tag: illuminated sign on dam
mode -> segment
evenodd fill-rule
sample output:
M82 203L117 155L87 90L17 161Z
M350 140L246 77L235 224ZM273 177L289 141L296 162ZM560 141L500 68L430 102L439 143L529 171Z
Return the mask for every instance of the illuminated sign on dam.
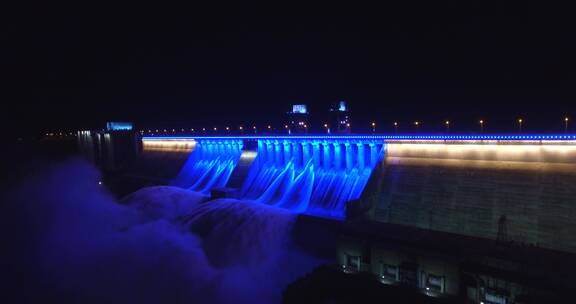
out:
M164 136L143 138L143 149L153 151L192 151L180 174L173 180L175 185L208 195L213 190L231 186L230 181L232 176L239 174L241 181L235 185L231 196L239 199L250 200L289 209L295 212L334 217L343 217L348 203L361 198L371 178L375 178L376 169L381 163L384 167L400 164L404 166L424 165L521 169L538 169L574 171L576 164L576 135L341 135L295 135L291 136Z

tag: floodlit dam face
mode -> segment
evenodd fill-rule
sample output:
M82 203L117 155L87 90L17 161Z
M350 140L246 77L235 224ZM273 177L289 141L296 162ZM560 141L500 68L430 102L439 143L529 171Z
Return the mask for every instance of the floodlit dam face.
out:
M573 236L576 229L576 135L512 136L368 136L335 136L260 136L196 138L192 137L146 137L144 141L163 141L172 147L193 147L189 159L174 183L180 186L208 194L217 187L228 187L227 196L282 207L299 213L342 218L362 218L370 221L391 223L491 239L496 239L567 251L576 252L576 240Z
M370 206L369 219L373 221L398 224L477 237L565 251L576 252L576 239L574 235L576 228L576 143L572 141L511 141L432 142L428 141L414 142L388 141L386 157L373 176L374 184L366 189Z

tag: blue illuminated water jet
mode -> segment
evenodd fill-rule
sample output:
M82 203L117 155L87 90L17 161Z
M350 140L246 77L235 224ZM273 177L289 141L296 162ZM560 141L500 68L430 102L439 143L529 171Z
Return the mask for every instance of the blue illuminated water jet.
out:
M376 164L382 160L385 146L384 141L372 139L352 139L334 137L330 139L304 139L300 138L270 139L257 139L256 159L252 162L242 185L234 197L288 209L294 212L333 217L343 217L347 203L360 197ZM237 165L244 146L243 140L218 138L220 139L198 139L195 148L178 177L173 181L175 185L206 194L212 189L225 186Z
M353 141L336 139L328 140L287 140L258 140L258 155L240 192L240 198L248 199L289 209L295 212L304 212L322 216L342 217L345 211L345 204L350 201L359 198L376 164L382 159L384 152L384 146L382 142L369 140Z
M225 186L241 155L243 144L242 140L197 140L195 148L179 174L173 182L173 185L185 188L206 194L208 194L211 189Z

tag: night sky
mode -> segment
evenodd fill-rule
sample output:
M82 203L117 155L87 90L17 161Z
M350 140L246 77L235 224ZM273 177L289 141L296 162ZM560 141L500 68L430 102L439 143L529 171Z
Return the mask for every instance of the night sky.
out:
M292 103L307 103L312 114L313 128L320 128L331 103L345 99L351 108L353 128L366 130L370 121L377 121L379 131L392 132L392 121L400 122L402 131L413 130L407 125L415 120L423 121L422 133L443 131L443 120L450 119L453 132L477 132L479 118L486 120L486 132L513 132L517 117L524 117L524 130L535 132L563 132L562 118L567 114L576 122L575 57L576 51L575 28L568 18L468 15L446 18L433 15L404 17L392 13L367 15L352 13L294 15L282 14L227 16L200 12L187 15L149 15L136 17L74 14L75 18L59 18L41 13L10 22L2 31L3 53L0 60L3 81L2 98L4 105L15 109L2 111L2 123L6 129L16 124L19 134L100 127L108 120L132 120L139 128L232 126L271 123L280 125Z

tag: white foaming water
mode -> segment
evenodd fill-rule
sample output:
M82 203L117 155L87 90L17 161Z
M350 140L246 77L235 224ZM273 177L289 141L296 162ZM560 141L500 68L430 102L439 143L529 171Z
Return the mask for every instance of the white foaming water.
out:
M2 211L7 220L2 233L13 243L3 261L9 261L5 274L10 279L12 292L24 302L139 303L275 303L281 302L281 292L286 285L309 271L320 262L294 248L291 234L296 216L290 211L252 202L233 200L217 200L205 202L205 195L174 187L161 187L145 188L129 196L119 204L98 184L99 177L97 171L83 162L76 161L67 163L23 184L10 198Z

